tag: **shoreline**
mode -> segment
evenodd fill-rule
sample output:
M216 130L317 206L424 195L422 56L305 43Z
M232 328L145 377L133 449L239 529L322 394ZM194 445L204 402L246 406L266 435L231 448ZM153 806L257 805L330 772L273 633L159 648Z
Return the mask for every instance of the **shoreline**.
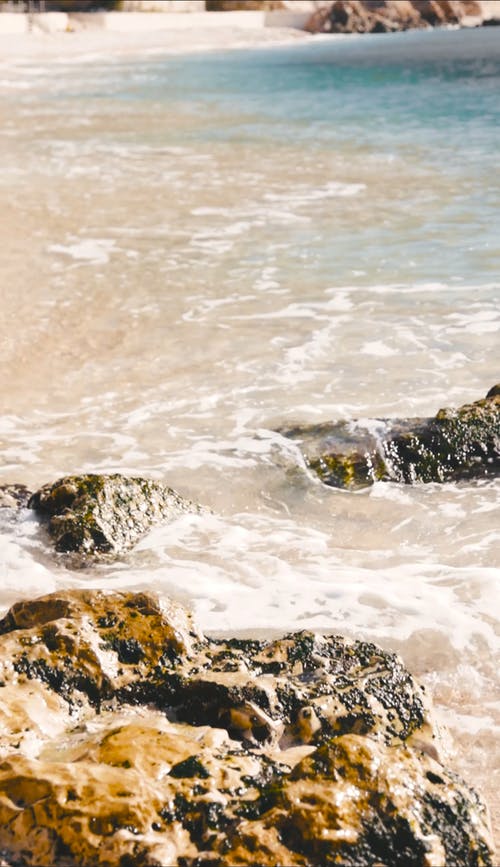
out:
M83 62L106 56L110 61L125 56L140 56L156 54L181 55L251 48L261 48L309 43L314 38L308 34L302 34L298 31L282 31L268 35L266 30L243 32L229 28L208 34L196 30L182 35L175 31L160 34L151 32L132 34L106 32L62 33L40 36L33 34L20 34L15 37L0 35L0 66L12 60L22 63L35 60Z
M323 44L337 40L358 39L364 34L313 33L300 29L298 21L289 26L280 26L277 19L271 23L262 12L242 12L200 13L95 13L69 16L65 13L47 13L35 16L32 29L28 30L26 22L29 16L19 13L0 13L0 67L39 61L60 62L89 62L98 58L113 60L122 57L142 57L161 54L171 56L297 45ZM483 29L481 27L433 28L431 32Z
M261 13L245 12L241 13L212 13L207 18L206 13L170 14L113 13L74 18L65 30L64 22L56 21L42 28L37 18L31 32L21 20L15 33L2 25L8 14L0 15L0 67L5 61L60 60L86 61L105 54L111 58L123 56L163 53L173 55L308 43L319 37L295 27L267 26ZM8 18L25 19L25 15L17 14ZM49 13L54 15L67 17L65 13Z

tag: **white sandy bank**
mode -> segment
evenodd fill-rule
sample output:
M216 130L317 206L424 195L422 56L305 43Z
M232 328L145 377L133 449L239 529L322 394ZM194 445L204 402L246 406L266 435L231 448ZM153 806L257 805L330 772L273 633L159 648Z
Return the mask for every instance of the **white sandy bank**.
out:
M97 56L112 56L135 53L180 53L282 44L311 40L315 38L295 27L270 26L263 12L229 12L223 13L156 14L150 13L113 13L69 17L61 13L34 16L30 23L26 15L0 13L0 61L59 58L90 59Z

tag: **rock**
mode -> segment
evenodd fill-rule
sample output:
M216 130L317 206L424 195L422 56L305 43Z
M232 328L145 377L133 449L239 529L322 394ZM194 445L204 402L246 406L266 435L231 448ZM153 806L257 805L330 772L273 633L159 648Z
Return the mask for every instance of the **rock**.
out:
M430 757L417 754L404 746L394 749L358 735L348 734L328 741L296 765L290 773L270 782L260 796L260 803L264 802L262 812L256 819L244 821L236 828L222 864L297 865L318 865L337 864L367 867L386 865L393 867L442 867L446 864L488 864L491 856L485 841L475 839L474 825L480 805L454 775L445 770ZM456 824L452 817L462 815L462 822Z
M14 605L0 623L0 680L8 685L15 673L35 683L42 682L64 699L75 713L78 708L99 709L114 699L131 705L151 704L162 710L174 707L176 718L193 725L224 725L234 738L254 744L270 742L288 746L304 743L319 743L324 736L353 730L383 738L388 744L417 737L421 746L427 738L429 751L436 752L424 695L396 655L383 651L369 642L353 642L339 636L320 636L305 631L273 641L203 639L197 632L185 608L171 601L162 601L149 594L109 593L102 591L64 591Z
M500 471L500 385L492 388L484 399L457 409L441 409L433 419L395 419L324 423L283 428L279 432L299 443L309 467L327 485L344 488L355 488L369 485L378 480L409 483L422 482L444 482L474 479L498 475Z
M65 864L103 865L160 865L195 864L198 854L222 848L227 829L239 820L239 812L251 811L265 780L289 771L291 767L256 753L251 754L222 730L176 724L152 714L150 719L105 715L96 731L69 735L62 748L46 748L36 760L17 755L3 762L0 768L0 838L2 847L19 858L28 852L31 865L57 864L57 855L65 854Z
M91 707L99 707L103 701L132 682L148 677L158 666L162 670L192 657L201 640L186 609L172 600L161 600L150 594L80 590L76 591L62 591L33 600L16 603L0 621L0 672L13 666L18 675L25 674L29 680L42 681L73 706L81 706L84 696Z
M383 864L431 867L453 862L457 867L491 865L486 812L473 792L437 760L439 740L422 690L396 656L368 643L304 632L269 641L207 639L200 634L182 605L144 593L88 591L64 591L14 605L0 623L0 855L8 865L100 865L114 867L167 864L181 867L265 864Z
M339 636L321 636L308 632L301 632L275 641L263 642L232 640L221 642L213 640L201 647L194 668L180 676L176 673L170 701L174 703L177 718L193 724L224 725L233 737L255 745L262 743L277 743L282 747L306 743L320 743L324 737L352 730L384 739L389 744L415 737L433 753L436 749L424 695L405 669L397 656L381 650L369 642L351 642ZM154 687L156 696L171 679L166 673Z
M107 553L118 554L134 545L153 525L172 520L185 513L200 513L202 508L184 499L172 489L158 482L139 478L128 478L119 474L109 475L83 475L67 476L51 484L45 485L30 498L28 506L48 520L48 530L54 540L56 550L60 552L78 552L85 556Z
M386 2L367 2L367 0L338 0L326 8L318 10L311 18L306 26L307 31L315 32L356 33L387 32L417 28L425 28L429 25L411 0L386 0Z
M0 508L19 509L26 507L32 494L24 484L6 484L4 485L0 485Z
M389 32L428 27L457 25L470 26L470 22L482 23L484 16L482 6L473 0L335 0L335 2L320 6L311 16L305 27L309 32L365 33Z

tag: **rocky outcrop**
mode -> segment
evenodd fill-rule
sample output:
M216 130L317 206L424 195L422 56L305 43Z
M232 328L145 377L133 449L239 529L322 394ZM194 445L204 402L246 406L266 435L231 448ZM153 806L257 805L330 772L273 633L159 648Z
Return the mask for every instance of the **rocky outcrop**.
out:
M330 864L426 867L491 865L489 834L484 810L475 793L439 762L439 742L423 692L396 656L368 643L303 632L272 641L206 639L196 628L188 612L178 604L149 594L66 591L15 605L0 624L0 854L8 865L170 865L318 865Z
M4 485L0 485L0 508L17 509L27 507L29 500L32 495L31 491L24 484L6 484Z
M485 398L457 409L441 409L434 418L370 420L302 425L280 429L280 433L298 442L304 454L308 467L327 485L344 488L355 488L369 485L378 480L409 483L458 481L495 476L500 473L500 384L490 390Z
M315 11L304 28L311 32L350 33L379 33L440 26L480 24L483 19L483 11L480 3L473 0L335 0L335 2L326 4Z
M14 605L0 624L0 680L9 681L9 671L49 685L75 712L81 707L100 709L115 700L134 705L148 703L160 709L174 708L176 718L193 725L224 725L234 738L253 744L271 743L285 746L300 743L319 743L324 736L352 731L377 737L389 744L416 738L421 748L435 755L437 750L423 693L397 657L368 642L352 642L338 636L324 637L305 632L270 641L204 639L197 631L184 607L145 594L66 591Z
M86 557L106 553L118 554L134 545L153 525L170 521L185 513L202 511L200 507L184 499L172 489L158 482L140 478L129 478L119 474L107 475L88 474L67 476L43 487L30 497L28 505L48 522L48 530L58 552L78 552Z
M254 820L241 822L224 857L223 864L251 864L253 855L259 865L345 865L349 867L373 867L380 864L389 867L414 867L488 863L490 857L485 842L471 845L471 838L456 818L464 807L466 814L470 808L470 792L464 790L454 775L444 770L431 759L403 747L394 750L357 735L350 734L329 740L271 785L263 813Z

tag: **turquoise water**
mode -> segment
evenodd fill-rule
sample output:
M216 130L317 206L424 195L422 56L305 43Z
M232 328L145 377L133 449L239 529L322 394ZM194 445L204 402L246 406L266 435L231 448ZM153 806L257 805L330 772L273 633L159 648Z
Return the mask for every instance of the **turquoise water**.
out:
M106 99L112 94L118 112L124 104L151 102L158 117L166 118L171 111L180 111L187 121L184 126L158 130L141 129L141 139L152 144L205 147L229 146L238 151L254 146L272 153L278 165L282 148L296 146L298 175L303 161L322 160L337 155L339 159L372 164L374 174L385 159L393 168L392 184L373 202L374 218L370 225L360 227L353 238L352 226L339 225L332 214L325 214L296 240L314 250L318 268L335 269L338 277L361 265L380 273L383 278L486 280L496 276L498 249L497 219L499 200L498 171L500 58L498 34L493 27L470 32L452 31L340 39L320 44L180 59L150 61L132 75L126 64L115 64L107 73ZM102 97L102 68L77 95L83 98ZM437 173L446 192L440 197L433 193L432 182ZM381 245L389 256L380 268Z
M115 117L138 113L138 128L128 127L118 138L110 130L103 140L113 144L197 148L214 150L232 148L244 164L248 149L258 149L264 160L274 160L278 173L281 155L295 149L296 178L314 163L328 175L337 160L340 177L353 174L358 166L374 181L373 193L369 188L370 219L355 227L331 210L319 214L309 227L294 230L294 243L305 246L314 260L305 266L342 281L354 267L379 273L383 280L455 280L481 282L496 278L498 263L497 220L499 197L498 175L500 56L498 35L494 27L470 31L440 31L340 38L307 45L176 58L150 58L139 65L125 61L86 63L83 75L79 67L62 65L60 78L42 69L34 82L36 98L45 99L47 112L59 108L72 116L85 101ZM34 95L32 90L22 94L29 106Z
M401 653L412 671L424 680L454 733L459 751L454 765L486 792L494 806L500 786L491 772L498 743L497 673L500 485L497 480L445 485L382 484L353 495L323 487L306 473L297 450L274 430L292 421L427 415L483 397L500 376L499 190L500 32L487 29L319 39L307 44L170 57L157 53L144 56L7 60L0 62L0 193L3 201L0 350L4 373L0 425L0 479L35 487L74 471L116 471L158 477L214 512L155 530L120 563L77 572L55 559L33 521L3 519L0 605L61 586L150 587L190 603L204 629L220 632L314 628L369 638Z

